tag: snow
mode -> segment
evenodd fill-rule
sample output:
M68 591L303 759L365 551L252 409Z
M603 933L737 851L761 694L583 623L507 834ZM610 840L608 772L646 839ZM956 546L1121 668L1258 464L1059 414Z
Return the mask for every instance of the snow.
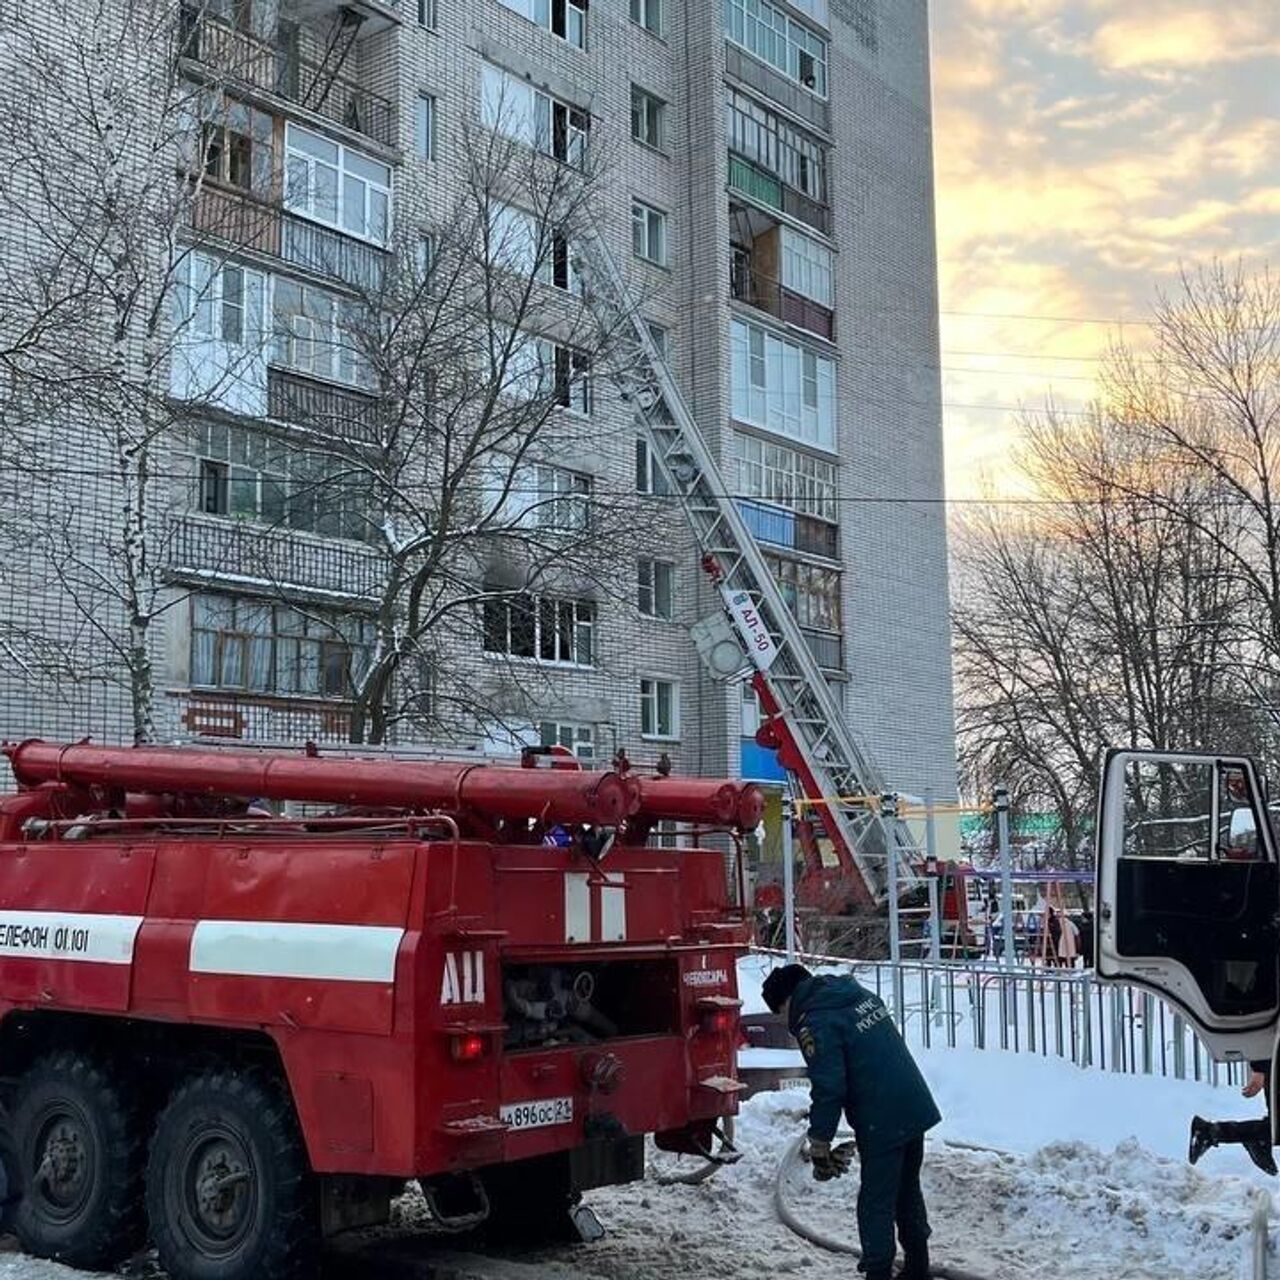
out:
M923 1179L934 1225L934 1258L991 1280L1012 1280L1049 1273L1081 1280L1243 1280L1255 1198L1274 1185L1235 1147L1212 1151L1193 1169L1185 1159L1190 1115L1246 1119L1261 1114L1261 1104L1212 1085L1081 1069L1059 1058L937 1046L916 1053L945 1118L929 1137ZM420 1217L421 1201L408 1196L397 1206L398 1226L362 1266L343 1266L342 1275L367 1280L613 1280L845 1280L856 1272L853 1259L825 1252L791 1234L775 1218L773 1199L775 1172L788 1146L804 1131L807 1096L790 1090L760 1095L745 1104L736 1129L744 1159L701 1186L660 1185L659 1175L695 1168L697 1163L651 1151L647 1179L635 1186L590 1192L587 1199L611 1233L597 1245L484 1258L404 1235ZM855 1243L855 1177L822 1186L802 1166L790 1177L785 1195L804 1221L829 1236ZM0 1253L0 1280L78 1280L77 1273ZM795 1065L789 1051L748 1049L752 1066ZM745 975L743 995L751 1008L751 976Z

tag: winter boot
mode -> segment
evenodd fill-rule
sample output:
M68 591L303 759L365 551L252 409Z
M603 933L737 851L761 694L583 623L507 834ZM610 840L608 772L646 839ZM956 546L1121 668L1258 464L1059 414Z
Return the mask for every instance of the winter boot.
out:
M1195 1115L1191 1123L1188 1157L1190 1164L1195 1165L1207 1150L1217 1145L1219 1140L1217 1124Z
M1260 1169L1271 1176L1276 1176L1278 1172L1270 1141L1265 1139L1258 1138L1246 1140L1243 1144L1253 1163Z
M931 1280L932 1274L930 1270L928 1247L924 1247L908 1251L904 1250L904 1264L902 1269L898 1272L896 1280Z

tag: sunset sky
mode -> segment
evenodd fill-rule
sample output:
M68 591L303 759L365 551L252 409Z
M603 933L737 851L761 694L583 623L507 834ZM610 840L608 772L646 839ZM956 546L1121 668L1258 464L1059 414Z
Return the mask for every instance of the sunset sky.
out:
M1004 495L1020 491L1008 450L1016 437L1018 407L1042 405L1047 395L1070 409L1088 401L1099 356L1126 320L1125 336L1140 343L1142 320L1160 288L1175 285L1180 267L1219 256L1244 256L1280 269L1280 0L933 0L944 397L951 497L972 498L988 484Z

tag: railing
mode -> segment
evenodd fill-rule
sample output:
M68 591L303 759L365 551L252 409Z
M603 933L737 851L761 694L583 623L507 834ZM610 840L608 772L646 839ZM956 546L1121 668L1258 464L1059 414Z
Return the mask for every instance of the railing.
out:
M788 323L833 341L835 332L835 314L833 310L805 297L774 279L752 268L747 260L740 258L734 261L731 272L731 288L733 297Z
M832 234L832 211L826 204L793 187L784 184L782 193L783 197L783 210L786 214L799 220L828 236Z
M268 416L276 421L309 427L326 435L362 443L377 442L379 429L379 406L376 400L368 395L277 368L268 368Z
M333 73L320 64L305 58L291 59L282 79L281 93L305 108L347 128L360 133L384 145L392 146L396 143L394 108L390 100L361 86L358 82Z
M801 626L801 631L809 648L818 664L826 671L843 671L843 653L842 634L819 630Z
M180 54L266 92L277 94L334 122L390 147L396 144L393 102L318 62L298 56L285 45L242 30L199 9L184 5L181 10Z
M178 579L192 578L215 589L222 574L232 586L256 580L273 591L288 590L339 592L354 599L377 597L381 561L375 551L364 552L352 545L259 524L222 517L190 515L175 518L168 539L168 566Z
M829 102L817 96L801 85L778 72L732 42L726 42L726 71L729 76L765 95L797 116L825 132L830 133L831 114Z
M343 281L355 288L375 293L381 288L386 259L385 251L373 245L288 213L284 211L281 256L287 262Z
M811 554L833 559L838 559L838 525L781 507L740 499L738 507L754 537L761 541Z
M205 182L193 200L191 218L193 229L238 246L277 256L295 266L339 279L353 288L376 293L382 286L386 260L386 250L291 214L248 193L213 186Z
M264 91L277 92L283 71L283 51L276 45L260 36L243 31L199 8L183 5L180 14L180 52L183 56L204 64Z
M1248 1064L1216 1062L1184 1017L1151 993L1099 983L1089 970L1059 970L1021 965L1011 969L992 962L963 963L834 961L884 1000L905 1038L922 1047L972 1048L1061 1058L1077 1065L1128 1074L1162 1076L1238 1087L1250 1074Z

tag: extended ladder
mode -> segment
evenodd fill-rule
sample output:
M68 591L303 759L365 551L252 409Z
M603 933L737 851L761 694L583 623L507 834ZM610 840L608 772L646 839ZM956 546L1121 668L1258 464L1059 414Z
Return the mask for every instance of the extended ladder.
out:
M856 869L871 903L887 899L890 879L888 858L895 858L899 890L920 880L912 859L917 849L903 820L883 816L872 799L885 793L884 779L867 752L856 740L727 485L606 244L592 232L578 248L586 299L597 324L607 333L612 375L633 405L652 452L689 521L708 569L728 602L746 591L773 641L767 670L751 655L757 669L752 680L781 747L779 759L797 781L811 816L819 817L842 865Z

